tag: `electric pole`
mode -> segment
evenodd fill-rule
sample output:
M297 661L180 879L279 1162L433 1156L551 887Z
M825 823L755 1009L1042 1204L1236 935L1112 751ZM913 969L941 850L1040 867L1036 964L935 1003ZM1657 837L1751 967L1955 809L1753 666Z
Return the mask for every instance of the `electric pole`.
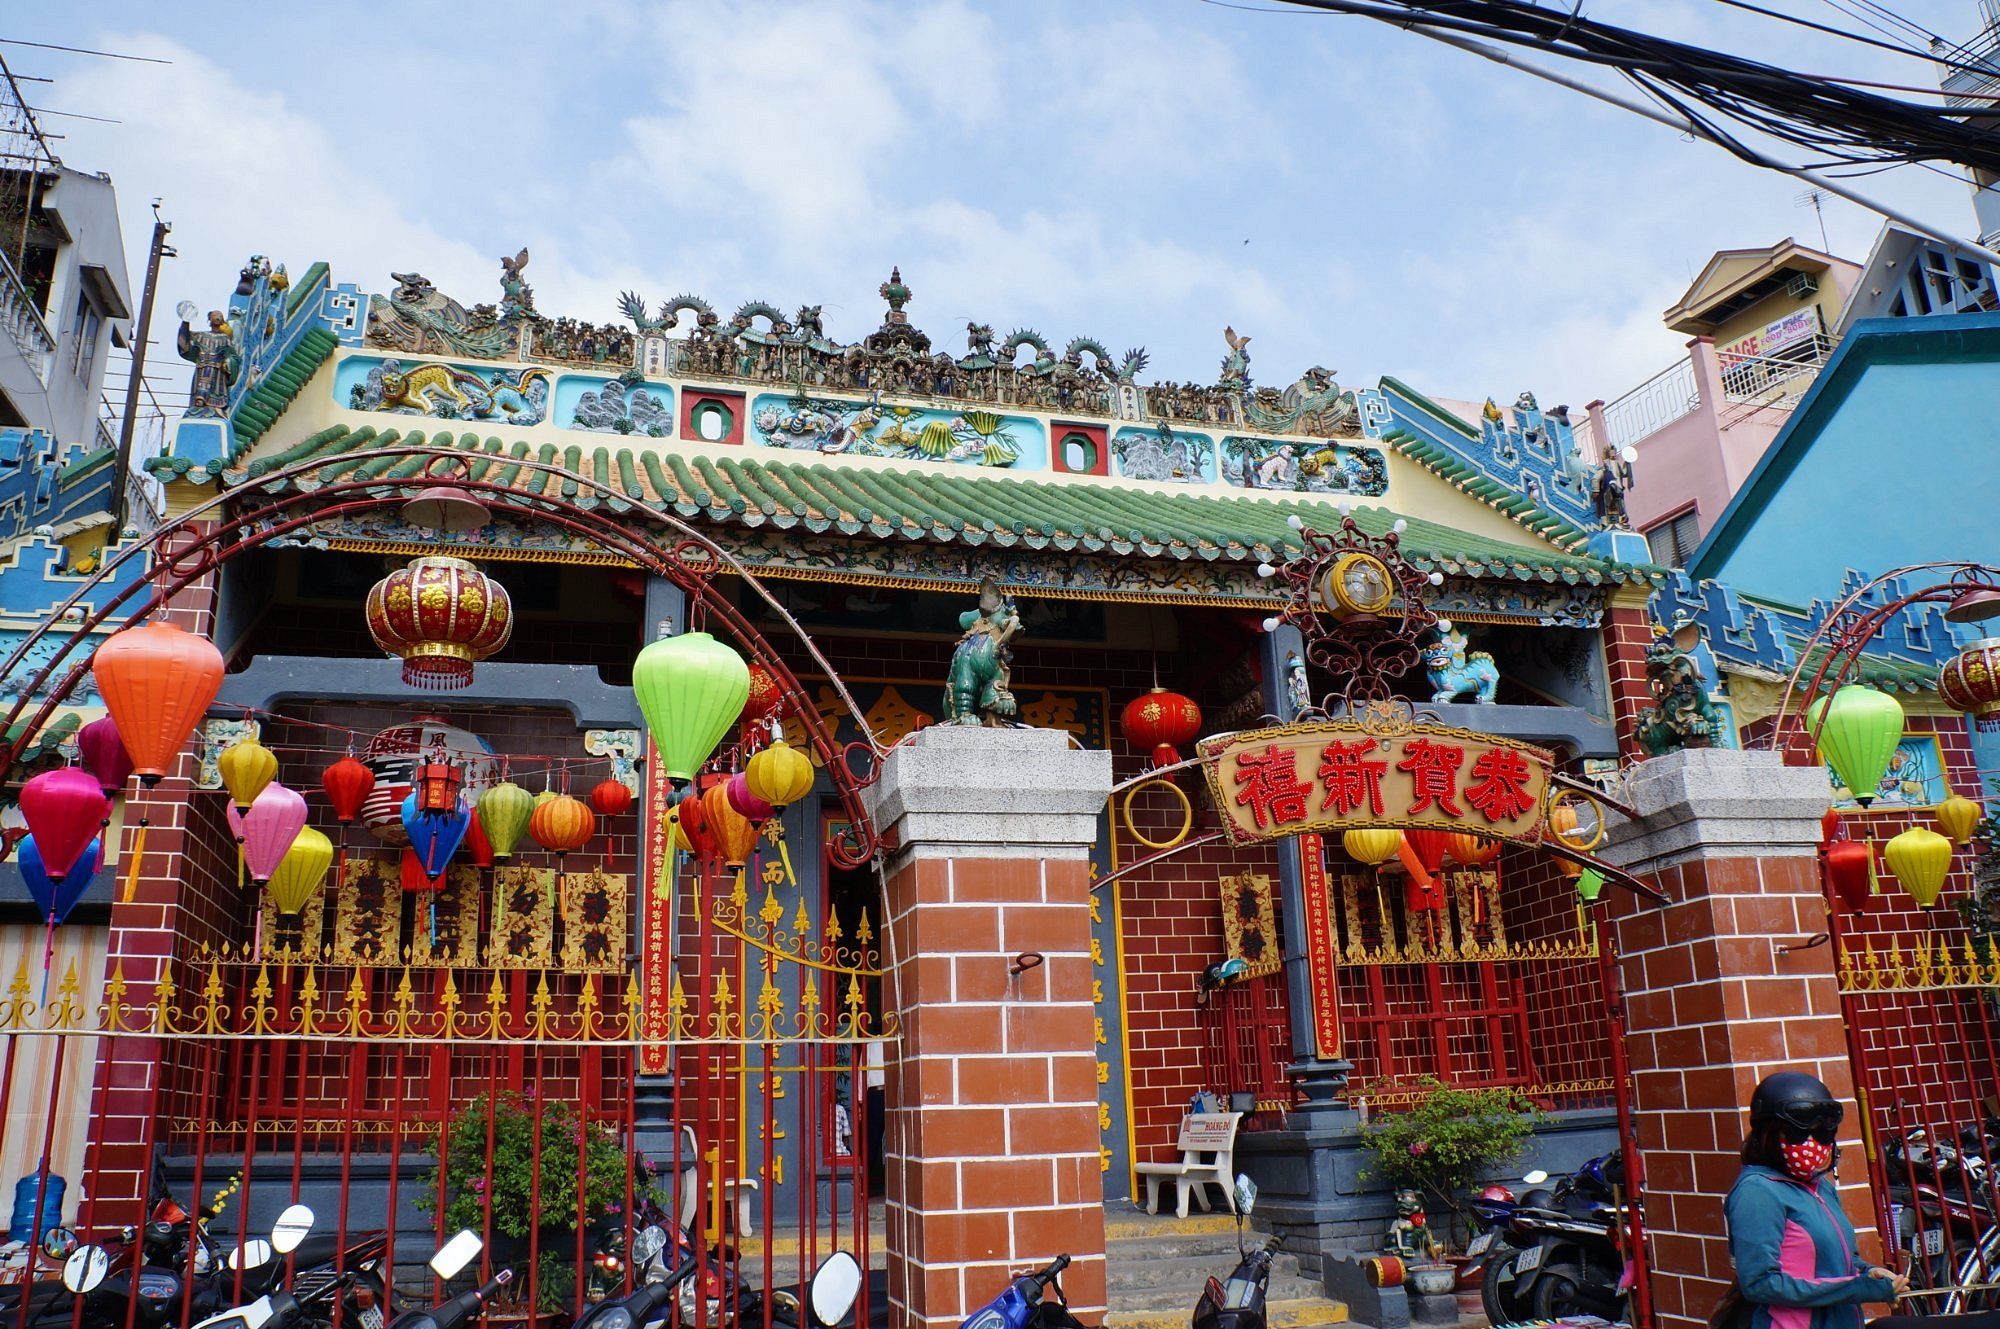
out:
M155 219L142 301L135 329L131 357L131 367L116 453L115 472L117 489L114 498L115 522L112 539L118 539L126 526L131 460L139 398L144 388L145 359L156 288L162 258L176 255L165 242L172 226L159 217L159 202L156 198L152 204Z

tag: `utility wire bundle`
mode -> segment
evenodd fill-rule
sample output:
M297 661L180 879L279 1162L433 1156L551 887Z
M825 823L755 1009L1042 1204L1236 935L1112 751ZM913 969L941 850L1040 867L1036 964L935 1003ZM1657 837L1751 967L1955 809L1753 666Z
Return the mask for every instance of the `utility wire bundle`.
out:
M1810 167L1879 167L1939 161L2000 174L2000 134L1992 127L2000 106L1971 112L1887 96L1840 81L1663 38L1582 17L1580 0L1551 9L1523 0L1285 0L1291 4L1327 12L1368 17L1434 35L1480 38L1560 55L1616 70L1661 104L1700 126L1709 136L1747 161L1763 161L1722 122L1756 130L1821 155ZM2000 79L2000 65L1967 64L1948 57L1926 57L1946 66ZM1801 20L1737 0L1724 2L1792 23ZM1804 24L1876 46L1887 44L1816 24Z

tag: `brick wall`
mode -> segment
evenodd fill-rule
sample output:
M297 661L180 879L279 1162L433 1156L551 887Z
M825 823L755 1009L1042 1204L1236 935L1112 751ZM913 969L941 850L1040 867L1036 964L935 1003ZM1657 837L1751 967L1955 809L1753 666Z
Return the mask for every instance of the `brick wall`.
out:
M1629 757L1643 757L1644 753L1636 738L1637 716L1653 702L1645 673L1645 653L1653 638L1651 620L1642 598L1637 605L1613 603L1604 616L1603 634L1614 718L1621 750Z

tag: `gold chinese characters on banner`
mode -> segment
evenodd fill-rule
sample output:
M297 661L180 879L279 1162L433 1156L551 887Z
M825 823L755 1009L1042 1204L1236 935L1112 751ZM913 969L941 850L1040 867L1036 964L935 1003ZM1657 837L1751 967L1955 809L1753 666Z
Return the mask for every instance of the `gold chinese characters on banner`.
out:
M1206 777L1227 840L1238 845L1311 832L1336 833L1358 827L1436 828L1525 843L1539 842L1547 822L1553 758L1544 748L1425 722L1384 727L1342 720L1299 724L1213 736L1200 742Z

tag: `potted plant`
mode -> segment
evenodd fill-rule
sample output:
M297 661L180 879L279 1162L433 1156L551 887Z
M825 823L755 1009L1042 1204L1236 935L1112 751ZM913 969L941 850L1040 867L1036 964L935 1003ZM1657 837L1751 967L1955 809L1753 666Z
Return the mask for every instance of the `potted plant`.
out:
M432 1187L417 1198L418 1207L435 1214L441 1204L445 1228L487 1233L488 1223L495 1248L515 1247L525 1254L530 1239L539 1234L536 1309L547 1312L567 1304L575 1288L575 1236L579 1219L585 1228L606 1216L620 1214L626 1197L627 1154L616 1133L602 1126L584 1127L572 1104L543 1099L538 1110L531 1096L507 1092L477 1096L455 1112L440 1128ZM649 1170L638 1166L632 1175L636 1194L654 1194ZM514 1287L526 1298L525 1270ZM582 1157L582 1203L578 1197L579 1153ZM492 1160L488 1164L489 1118Z
M1398 1191L1413 1191L1448 1209L1456 1218L1463 1215L1462 1198L1473 1184L1519 1153L1544 1117L1531 1102L1509 1089L1457 1089L1428 1076L1416 1083L1417 1096L1407 1111L1380 1114L1362 1129L1362 1143L1373 1158L1367 1176Z

